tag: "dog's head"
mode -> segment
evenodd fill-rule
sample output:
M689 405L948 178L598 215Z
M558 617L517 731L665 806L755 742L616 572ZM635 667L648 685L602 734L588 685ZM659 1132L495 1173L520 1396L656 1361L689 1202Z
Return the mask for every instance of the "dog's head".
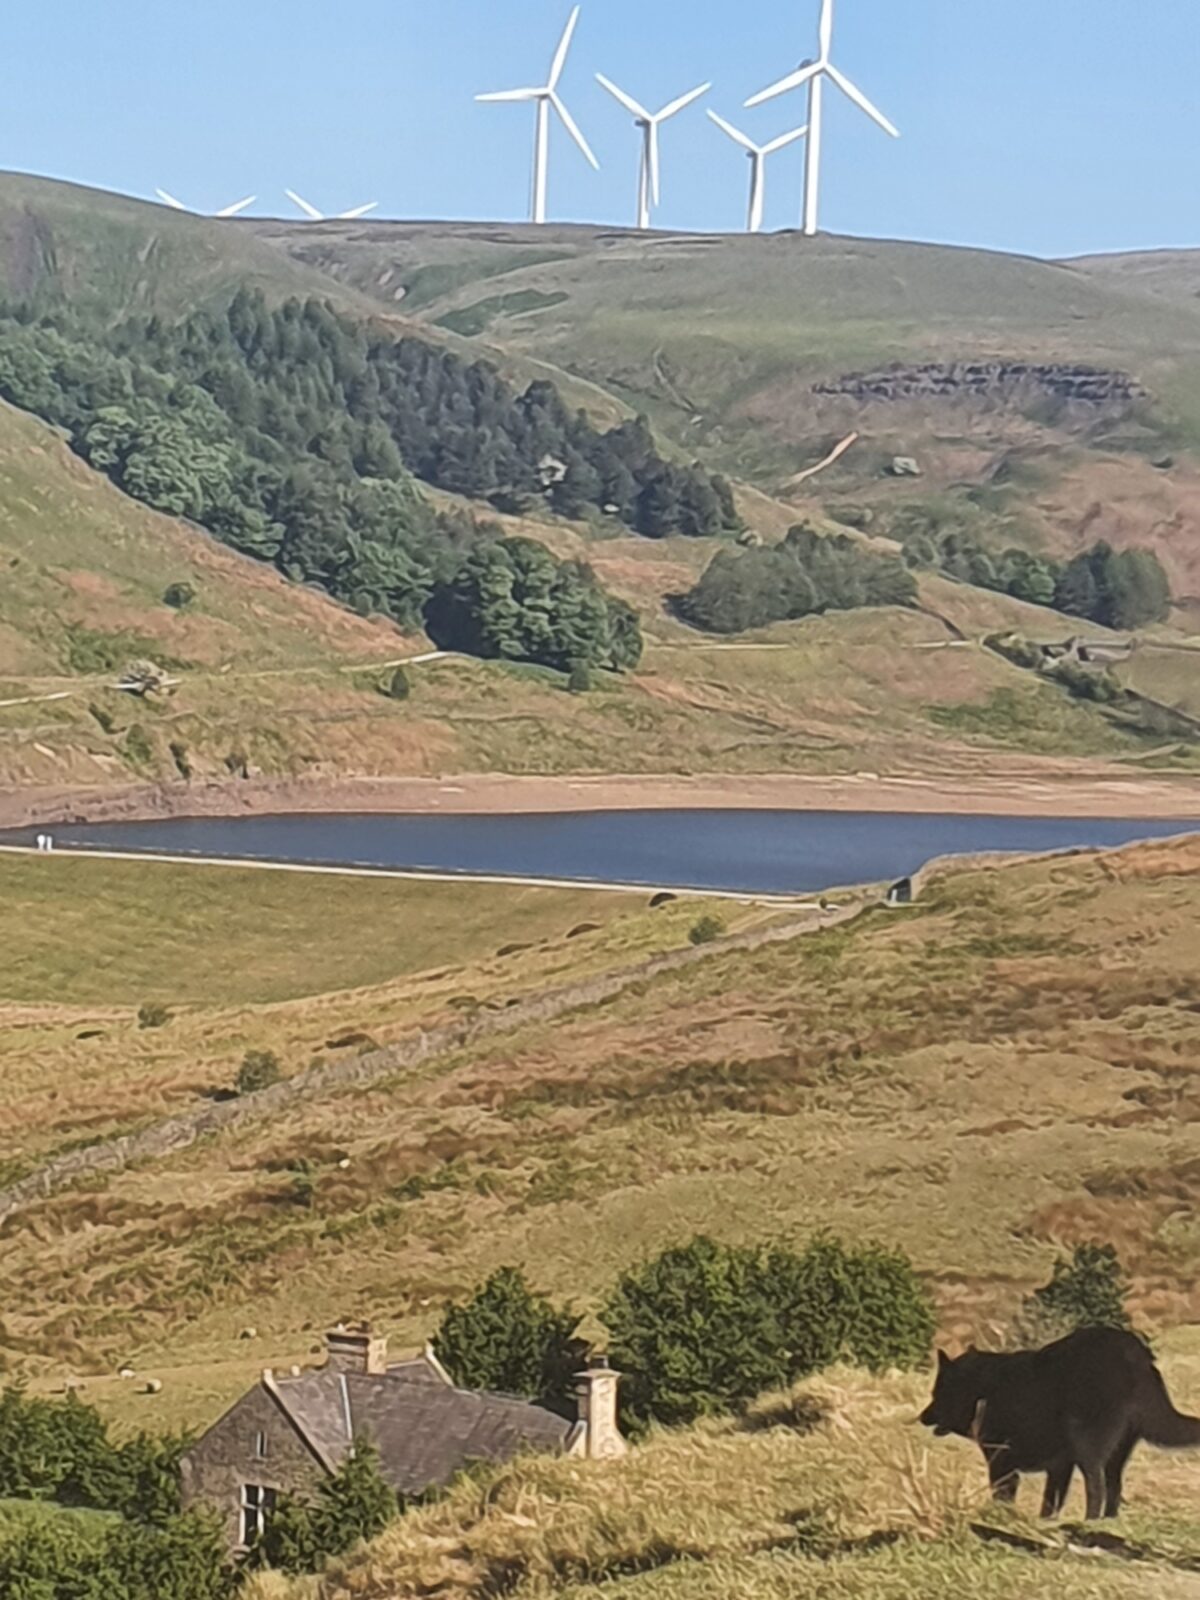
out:
M972 1346L961 1358L951 1358L944 1351L938 1350L938 1368L931 1401L918 1419L920 1423L931 1428L938 1437L955 1434L970 1438L977 1436L981 1421L980 1414L982 1400L978 1380L977 1364L973 1359L975 1352Z

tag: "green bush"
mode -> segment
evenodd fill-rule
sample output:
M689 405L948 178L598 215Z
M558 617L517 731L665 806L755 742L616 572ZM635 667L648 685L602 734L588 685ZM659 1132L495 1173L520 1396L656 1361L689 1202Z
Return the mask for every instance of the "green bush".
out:
M0 1594L7 1600L228 1600L235 1584L227 1562L220 1528L212 1517L198 1511L172 1517L160 1527L119 1520L106 1530L83 1526L75 1519L67 1517L30 1521L0 1543Z
M821 1235L805 1251L725 1246L702 1236L622 1275L601 1314L612 1335L611 1353L614 1365L625 1374L621 1396L628 1420L636 1427L653 1420L675 1425L740 1406L767 1388L782 1387L841 1358L875 1370L919 1366L927 1360L935 1326L930 1299L904 1255L871 1245L856 1249Z
M146 1002L141 1005L137 1014L138 1027L142 1029L152 1029L164 1026L170 1022L172 1015L168 1007L158 1002Z
M278 1082L282 1076L280 1060L272 1050L248 1050L244 1056L235 1080L235 1086L239 1095L246 1095L258 1092Z
M498 1268L465 1304L447 1308L433 1342L434 1352L458 1385L465 1387L496 1391L528 1398L562 1402L570 1394L571 1380L586 1356L586 1345L576 1337L579 1318L571 1309L556 1309L546 1297L531 1291L519 1269Z
M125 752L129 759L140 765L148 765L154 760L154 747L144 727L139 722L131 725L125 736Z
M403 665L398 665L389 676L384 687L384 691L390 699L397 701L406 701L411 695L411 684L409 676Z
M1128 1330L1132 1325L1126 1304L1130 1289L1116 1250L1111 1244L1084 1243L1076 1247L1070 1259L1057 1258L1050 1281L1038 1289L1024 1302L1018 1328L1020 1342L1039 1344L1086 1326L1105 1326Z
M184 609L195 600L197 591L192 583L188 581L177 581L170 584L163 593L163 602L169 607L176 609Z
M688 933L689 942L696 947L714 941L725 932L725 923L713 914L705 914L693 924Z
M379 1534L401 1510L401 1501L382 1475L378 1451L370 1442L360 1439L337 1472L321 1482L312 1500L286 1494L280 1496L265 1528L246 1558L247 1567L266 1567L292 1574L317 1573L326 1561Z
M588 693L592 687L592 676L588 664L582 661L577 661L571 665L567 682L567 689L574 694Z

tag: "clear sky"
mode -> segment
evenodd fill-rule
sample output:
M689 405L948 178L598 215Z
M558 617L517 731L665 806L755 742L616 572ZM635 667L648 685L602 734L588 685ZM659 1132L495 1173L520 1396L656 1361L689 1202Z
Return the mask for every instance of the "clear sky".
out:
M527 204L532 108L473 104L475 91L541 83L571 0L42 0L5 15L2 165L149 197L158 184L202 210L257 192L259 213L288 215L287 186L329 211L378 198L381 215L404 218L520 219ZM834 60L901 128L895 142L831 92L822 226L832 231L944 241L1045 254L1200 244L1200 0L837 0ZM803 121L803 94L743 112L743 100L814 53L818 0L587 0L561 90L603 163L594 174L558 127L552 137L550 204L553 219L627 224L633 217L637 140L630 120L593 81L600 69L645 103L660 104L709 77L715 85L706 102L683 113L664 133L663 228L718 230L740 227L745 212L746 160L702 113L706 103L764 140ZM798 221L802 154L797 146L773 158L767 182L767 226L788 228Z

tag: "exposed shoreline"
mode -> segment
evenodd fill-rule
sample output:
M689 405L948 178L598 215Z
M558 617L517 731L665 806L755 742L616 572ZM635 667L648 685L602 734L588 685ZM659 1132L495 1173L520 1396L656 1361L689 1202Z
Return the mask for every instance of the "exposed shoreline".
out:
M590 775L554 777L477 774L431 778L252 779L104 788L19 789L0 792L0 829L82 822L141 821L166 818L323 814L542 814L583 811L689 809L769 809L977 815L1135 818L1200 821L1200 778L1190 774L1116 775L1109 769L1101 775L1044 773L1005 776L749 775Z

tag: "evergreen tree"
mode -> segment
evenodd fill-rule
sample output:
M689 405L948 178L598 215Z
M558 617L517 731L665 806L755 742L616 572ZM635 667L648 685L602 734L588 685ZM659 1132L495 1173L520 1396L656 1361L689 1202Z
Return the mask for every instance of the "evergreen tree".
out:
M586 1345L576 1337L579 1318L572 1310L555 1308L547 1298L531 1291L517 1268L499 1268L466 1303L448 1308L433 1341L435 1353L458 1385L562 1404L569 1395L572 1376L586 1358Z

